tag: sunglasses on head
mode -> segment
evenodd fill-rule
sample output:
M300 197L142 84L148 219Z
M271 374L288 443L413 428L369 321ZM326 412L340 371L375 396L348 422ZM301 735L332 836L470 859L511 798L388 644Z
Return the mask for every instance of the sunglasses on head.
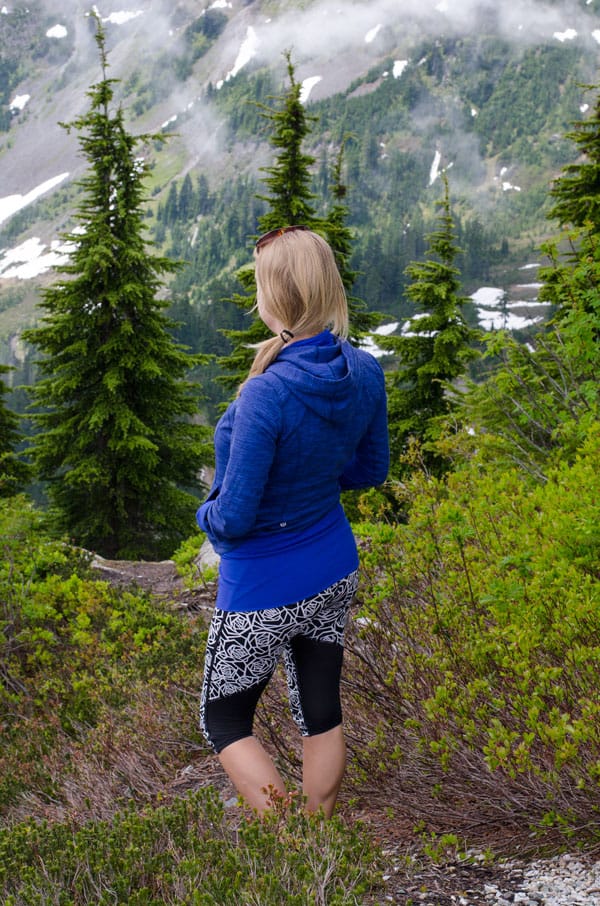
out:
M291 225L285 227L277 228L269 231L259 237L255 244L255 252L259 251L278 237L290 232L301 231L307 231L311 228L305 225Z

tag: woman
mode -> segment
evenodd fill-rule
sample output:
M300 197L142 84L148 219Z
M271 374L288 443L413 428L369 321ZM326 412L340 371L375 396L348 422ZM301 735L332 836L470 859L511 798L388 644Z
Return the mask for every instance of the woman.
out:
M259 346L248 378L218 424L215 433L216 471L211 493L197 512L197 521L221 557L216 607L208 638L201 711L202 729L241 796L261 813L276 794L285 794L284 782L270 757L252 732L255 708L281 656L285 659L291 708L303 737L303 788L308 810L332 815L345 767L345 749L339 691L343 652L343 633L357 584L358 557L355 541L340 502L340 490L378 485L386 478L389 462L385 390L382 370L373 357L347 343L348 315L345 292L330 246L307 227L293 226L269 232L256 242L255 257L258 314L275 336Z

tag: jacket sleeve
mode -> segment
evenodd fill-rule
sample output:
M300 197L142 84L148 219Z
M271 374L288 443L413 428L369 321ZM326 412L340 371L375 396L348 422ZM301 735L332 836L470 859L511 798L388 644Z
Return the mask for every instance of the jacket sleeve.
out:
M221 485L213 488L210 495L197 512L197 523L213 543L241 538L250 532L255 523L258 511L275 453L281 418L281 410L274 390L258 377L248 382L237 401L231 436L229 456Z
M383 374L381 374L381 391L376 401L374 414L358 445L354 455L345 468L340 478L340 486L342 490L348 490L372 487L383 483L387 477L390 461L389 441L387 411L387 404Z

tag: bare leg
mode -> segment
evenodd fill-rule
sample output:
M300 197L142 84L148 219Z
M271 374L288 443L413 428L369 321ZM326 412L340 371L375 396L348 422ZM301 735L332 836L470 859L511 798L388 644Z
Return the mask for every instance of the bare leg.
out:
M337 796L345 770L346 760L346 749L342 724L320 734L303 738L303 791L307 801L307 810L314 813L321 807L327 817L331 817L335 807Z
M220 752L219 757L221 763L242 798L260 813L264 812L271 804L271 792L286 795L285 785L272 760L259 741L253 736L248 736L228 745Z

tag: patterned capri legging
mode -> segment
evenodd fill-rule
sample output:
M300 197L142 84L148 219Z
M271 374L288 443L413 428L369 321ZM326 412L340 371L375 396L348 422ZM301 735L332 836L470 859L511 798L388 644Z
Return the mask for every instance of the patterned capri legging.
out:
M249 612L215 610L208 636L200 714L202 729L209 743L217 753L234 742L252 735L254 716L258 702L282 655L285 664L292 715L304 737L328 731L341 723L340 683L343 655L343 640L350 606L358 584L358 571L354 571L319 594L290 605Z

